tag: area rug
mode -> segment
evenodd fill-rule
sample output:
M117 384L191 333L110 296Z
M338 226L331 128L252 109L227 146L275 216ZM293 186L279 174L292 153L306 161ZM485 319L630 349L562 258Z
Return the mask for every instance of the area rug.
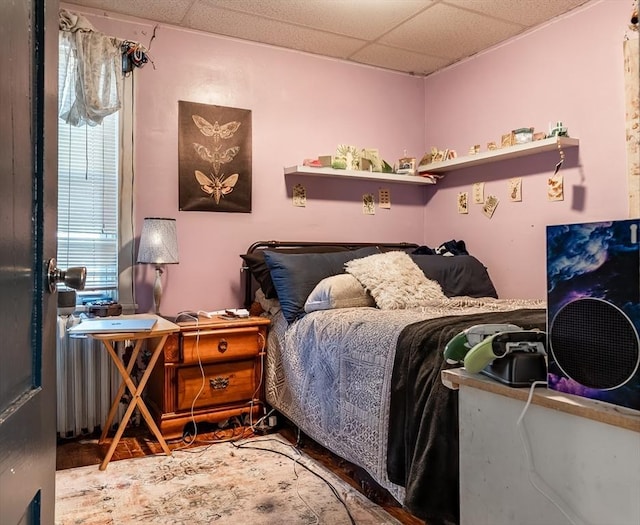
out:
M57 471L56 476L56 525L156 524L187 525L212 524L276 524L280 525L313 524L400 524L397 520L321 465L296 449L279 435L275 434L235 443L219 443L207 446L173 451L171 456L159 455L110 462L105 471L100 471L97 465Z

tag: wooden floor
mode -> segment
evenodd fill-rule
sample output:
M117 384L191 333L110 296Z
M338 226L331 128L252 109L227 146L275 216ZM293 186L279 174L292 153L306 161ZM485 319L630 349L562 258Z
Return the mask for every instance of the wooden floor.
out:
M361 469L343 460L304 436L300 437L299 446L306 453L384 509L402 523L409 525L424 525L424 521L420 520L403 509L387 491L381 488ZM107 451L109 443L98 445L98 434L71 439L59 439L57 449L57 470L90 465L99 465ZM145 426L126 430L114 453L112 461L162 453L162 449ZM240 427L224 429L200 427L195 445L246 438L253 435L249 427ZM276 430L293 444L299 440L296 430L289 425L280 425ZM186 446L185 440L177 440L167 444L172 449Z

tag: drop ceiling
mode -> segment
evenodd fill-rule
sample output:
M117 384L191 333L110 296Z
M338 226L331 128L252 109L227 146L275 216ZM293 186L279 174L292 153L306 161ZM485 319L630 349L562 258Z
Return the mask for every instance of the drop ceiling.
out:
M589 0L73 0L69 3L205 32L258 42L421 76L428 75L557 17L583 4Z

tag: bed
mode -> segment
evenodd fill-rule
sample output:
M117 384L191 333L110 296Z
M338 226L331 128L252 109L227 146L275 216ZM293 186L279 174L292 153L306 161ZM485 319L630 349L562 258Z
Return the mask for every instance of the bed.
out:
M254 243L243 256L247 307L256 307L271 319L265 370L266 402L322 446L363 469L414 515L430 523L458 523L458 440L457 393L441 384L440 371L452 367L442 357L444 345L455 335L473 324L507 322L529 329L546 329L545 303L534 300L499 300L485 266L466 251L448 258L411 243L376 244L360 243L282 243L271 241Z

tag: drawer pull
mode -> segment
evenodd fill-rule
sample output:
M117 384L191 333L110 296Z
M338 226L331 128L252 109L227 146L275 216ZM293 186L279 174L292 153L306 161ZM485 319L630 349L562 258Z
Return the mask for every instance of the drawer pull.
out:
M226 389L229 385L229 377L216 377L214 378L209 380L210 386L212 388L216 390L221 390Z
M221 339L218 344L218 350L220 353L224 353L227 349L228 347L228 343L226 339Z

